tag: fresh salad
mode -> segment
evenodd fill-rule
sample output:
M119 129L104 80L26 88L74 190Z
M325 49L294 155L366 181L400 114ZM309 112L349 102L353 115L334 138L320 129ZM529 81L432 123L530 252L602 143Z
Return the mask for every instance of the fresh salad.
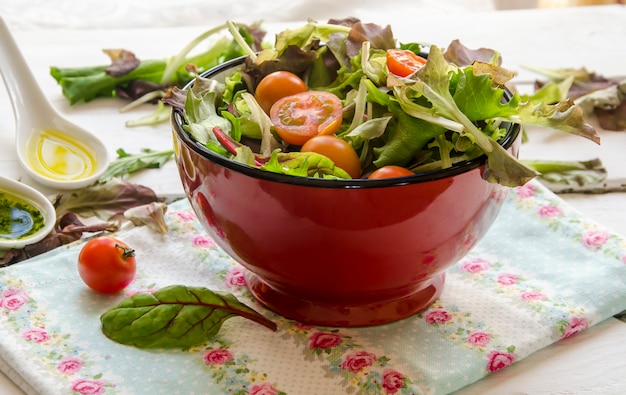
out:
M194 140L208 149L238 162L264 170L297 176L342 179L395 177L441 169L485 154L487 158L486 180L508 186L522 185L536 176L537 172L508 153L499 143L511 124L538 125L583 136L599 143L595 129L584 121L582 110L564 95L563 84L548 84L532 95L520 95L505 88L515 73L502 67L501 53L488 49L471 50L456 40L445 49L419 43L401 43L394 37L391 27L347 19L319 23L311 21L298 28L286 30L277 34L274 47L255 51L246 44L236 24L227 22L229 30L246 54L245 61L222 81L202 77L199 73L190 89L171 88L164 96L164 101L184 114L184 128Z

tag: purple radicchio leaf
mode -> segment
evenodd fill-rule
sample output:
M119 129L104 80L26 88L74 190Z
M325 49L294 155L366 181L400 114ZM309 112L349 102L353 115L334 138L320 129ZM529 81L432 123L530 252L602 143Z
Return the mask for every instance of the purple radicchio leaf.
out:
M136 58L132 52L122 49L104 49L103 52L108 55L112 62L110 66L106 68L106 73L114 77L119 77L127 74L139 66L140 60Z
M72 212L84 217L94 216L106 220L122 215L127 210L133 207L158 201L160 201L153 190L144 186L115 179L103 184L95 184L86 188L66 194L62 194L58 195L53 203L57 213L57 218L67 213Z
M472 49L468 48L457 39L455 39L448 46L444 54L444 58L449 62L461 67L469 66L475 62L491 63L495 56L497 56L495 64L499 66L501 65L502 61L501 57L495 50L486 48Z

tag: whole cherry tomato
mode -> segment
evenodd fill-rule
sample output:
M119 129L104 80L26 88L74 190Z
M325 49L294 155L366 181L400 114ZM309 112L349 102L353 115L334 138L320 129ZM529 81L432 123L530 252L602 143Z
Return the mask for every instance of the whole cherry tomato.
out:
M359 178L361 174L361 168L359 158L356 152L351 145L342 139L333 135L319 135L310 139L301 147L301 151L306 152L314 152L325 156L332 160L334 164L348 173L353 178Z
M302 145L311 138L318 135L327 135L334 134L340 127L343 117L343 106L341 101L335 94L319 91L307 91L279 99L272 107L270 111L270 117L277 133L283 141L289 144Z
M265 111L268 115L273 104L278 100L284 97L292 95L297 93L306 92L308 89L304 81L296 75L287 71L276 71L267 75L260 81L255 90L254 97L264 111Z
M425 65L426 59L417 55L413 52L409 50L397 49L390 49L386 51L387 68L390 72L401 77L405 77L410 75Z
M368 177L368 179L377 179L392 178L410 176L415 174L410 170L406 168L399 166L392 165L388 165L380 168L371 173Z
M134 250L128 247L128 245L110 236L100 236L87 241L80 251L78 258L78 271L80 276L87 286L96 291L106 293L114 293L122 290L134 279L136 271L136 263Z

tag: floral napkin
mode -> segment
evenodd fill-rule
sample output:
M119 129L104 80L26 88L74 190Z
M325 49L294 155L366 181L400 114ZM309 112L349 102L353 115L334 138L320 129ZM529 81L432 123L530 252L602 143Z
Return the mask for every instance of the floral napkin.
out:
M472 252L447 271L446 285L440 298L426 310L400 322L369 328L332 328L304 325L277 315L257 304L246 289L243 269L214 244L201 227L186 200L171 204L167 212L168 233L162 236L144 227L121 231L117 236L137 250L138 277L122 295L100 295L85 288L76 271L79 243L0 270L0 368L29 394L222 394L288 395L378 394L442 394L457 390L509 365L550 344L562 340L626 309L626 240L586 218L535 181L511 191L495 224ZM240 317L229 319L213 340L187 351L143 350L114 343L101 334L99 315L133 292L146 292L172 284L193 285L228 291L278 324L277 333Z

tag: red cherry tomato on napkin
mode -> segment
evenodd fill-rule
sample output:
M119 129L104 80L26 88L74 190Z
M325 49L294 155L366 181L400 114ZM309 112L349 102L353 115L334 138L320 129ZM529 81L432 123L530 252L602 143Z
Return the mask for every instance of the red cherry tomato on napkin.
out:
M334 134L339 128L342 122L343 112L343 106L341 101L335 94L319 91L307 91L279 99L272 107L270 111L270 117L277 133L283 141L289 144L302 145L311 138L318 135L327 135Z
M263 110L264 110L268 115L273 104L278 100L284 97L292 95L297 93L306 92L308 88L303 80L293 73L286 71L276 71L267 75L260 81L255 90L254 97Z
M78 271L80 276L87 286L96 291L106 293L114 293L122 290L134 279L136 271L136 264L134 250L128 247L128 245L110 236L101 236L88 240L80 251L78 258Z
M368 179L375 179L392 178L410 176L415 174L410 170L403 167L392 165L388 165L380 168L371 173L368 177Z
M386 53L387 67L390 72L401 77L405 77L410 75L425 65L426 59L417 55L413 52L409 50L395 49L389 49Z
M353 178L360 178L361 170L360 161L358 155L351 145L344 140L333 135L318 135L308 140L301 148L301 152L315 152L325 156L332 160L334 164L349 174Z

